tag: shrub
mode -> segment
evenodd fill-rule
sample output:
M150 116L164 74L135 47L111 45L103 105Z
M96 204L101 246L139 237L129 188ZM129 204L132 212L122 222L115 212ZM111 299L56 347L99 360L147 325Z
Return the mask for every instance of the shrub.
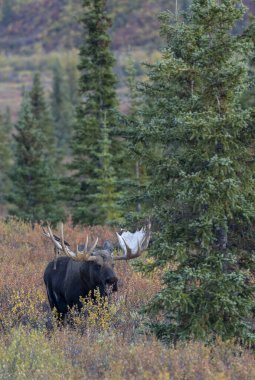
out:
M52 346L51 342L45 336L43 332L37 331L26 331L24 328L12 329L7 339L0 344L0 379L17 379L21 380L34 379L56 379L71 378L71 368L66 361L63 353L57 348Z

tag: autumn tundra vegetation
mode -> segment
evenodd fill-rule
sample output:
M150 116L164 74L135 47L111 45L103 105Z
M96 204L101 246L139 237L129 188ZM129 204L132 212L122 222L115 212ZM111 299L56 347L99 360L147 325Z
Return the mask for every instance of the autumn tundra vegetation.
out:
M24 39L15 38L16 53L28 59L28 43L33 55L41 49L46 53L57 40L66 53L73 54L74 42L79 44L78 71L55 58L51 64L51 81L45 82L39 64L29 84L22 88L19 111L14 124L12 110L5 110L0 119L0 199L2 214L0 225L0 379L222 379L254 379L255 320L254 289L255 257L255 182L254 57L255 27L250 1L213 0L173 1L168 11L164 1L158 2L163 8L159 16L163 48L159 52L158 39L147 31L153 45L147 46L147 54L158 49L157 59L142 67L128 51L124 72L129 104L124 114L117 55L115 31L127 22L130 12L118 19L120 8L115 1L89 0L66 2L42 0L35 5L29 0L3 0L0 27L10 36L30 12L39 15L40 4L50 6L50 12L61 17L42 32L42 19L35 31ZM135 8L153 9L154 1L131 1ZM68 39L59 37L58 31L61 26L70 33ZM75 8L77 24L69 20ZM120 9L131 10L125 1ZM145 11L142 20L151 20ZM111 24L115 16L120 24ZM0 43L7 46L3 34Z
M119 279L118 292L112 294L110 300L98 298L98 304L90 302L86 304L87 318L83 317L72 310L72 323L61 328L50 311L42 275L48 263L53 257L52 243L42 235L40 226L36 225L33 231L29 224L11 219L6 223L0 222L1 239L0 250L1 255L0 298L1 313L0 318L1 337L0 350L0 373L2 379L62 379L66 378L71 379L177 379L254 379L255 373L252 351L237 344L232 340L224 342L218 337L212 346L199 342L178 343L175 348L166 346L156 339L148 330L148 320L141 313L141 309L161 287L159 275L156 271L147 278L135 272L129 262L121 261L114 266ZM88 233L93 238L100 236L99 244L106 238L118 243L114 232L107 227L73 228L68 222L65 226L65 237L73 248L77 242L84 242L84 236Z

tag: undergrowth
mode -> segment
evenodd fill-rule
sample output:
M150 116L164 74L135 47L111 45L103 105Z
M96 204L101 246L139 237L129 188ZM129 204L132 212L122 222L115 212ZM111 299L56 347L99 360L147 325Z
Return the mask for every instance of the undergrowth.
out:
M43 273L47 264L53 257L53 248L48 240L43 237L38 226L33 230L26 224L11 219L6 223L0 221L0 380L15 379L95 379L116 380L120 379L191 380L255 380L254 353L231 342L216 341L212 347L199 342L192 342L180 344L175 347L166 347L149 334L146 327L146 317L140 313L141 307L160 289L160 282L158 274L149 278L144 278L134 271L128 263L121 262L116 265L116 270L119 280L119 289L117 293L112 294L109 300L97 298L97 302L93 303L90 299L85 300L81 314L72 309L69 314L69 321L61 325L49 308L43 281ZM115 240L114 233L103 227L97 227L84 230L65 225L66 240L73 246L84 241L88 232L93 241L96 236L100 237L99 245L106 239Z

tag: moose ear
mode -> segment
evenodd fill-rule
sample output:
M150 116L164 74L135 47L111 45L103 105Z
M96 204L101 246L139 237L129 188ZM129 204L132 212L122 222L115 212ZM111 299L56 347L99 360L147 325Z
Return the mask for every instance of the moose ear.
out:
M103 246L103 250L107 251L110 254L112 254L113 250L114 252L114 247L112 242L109 240L105 240Z

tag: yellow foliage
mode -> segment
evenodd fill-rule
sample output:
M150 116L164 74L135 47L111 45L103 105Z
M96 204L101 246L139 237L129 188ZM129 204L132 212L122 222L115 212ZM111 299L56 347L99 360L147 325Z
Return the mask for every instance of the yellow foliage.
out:
M39 331L32 331L28 332L22 328L10 330L8 342L0 341L0 377L2 380L13 379L22 380L35 379L39 380L42 379L58 379L71 378L71 368L66 362L64 354L57 348L52 346L51 342L46 338L44 333Z
M191 342L167 348L150 335L146 325L145 316L139 312L141 308L158 290L160 286L159 276L155 272L151 278L146 278L133 271L132 266L125 262L116 263L116 272L120 280L119 290L108 298L100 298L98 290L94 301L88 297L83 303L81 314L74 309L70 310L70 318L67 324L60 324L49 309L43 278L43 270L54 255L51 243L41 237L41 232L38 226L33 230L26 224L10 218L8 223L0 222L0 380L53 379L81 380L85 379L120 380L198 380L255 380L254 353L231 342L223 342L219 338L211 347L198 342ZM65 229L68 241L72 244L83 241L88 232L92 239L99 235L102 239L114 239L114 233L105 227L88 228L84 230L66 225Z

